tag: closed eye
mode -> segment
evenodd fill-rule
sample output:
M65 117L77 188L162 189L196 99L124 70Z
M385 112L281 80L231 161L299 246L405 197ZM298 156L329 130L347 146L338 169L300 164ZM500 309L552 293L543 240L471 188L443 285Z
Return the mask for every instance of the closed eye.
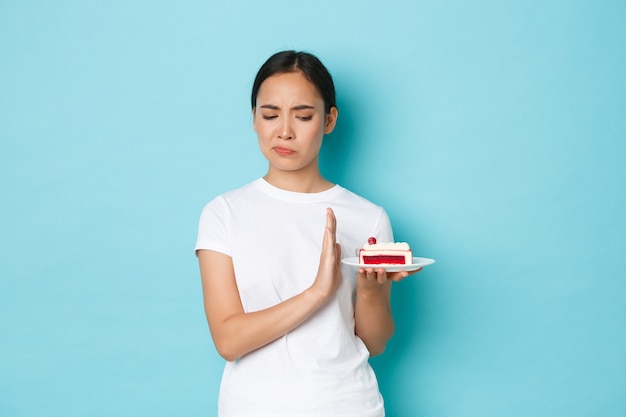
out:
M271 120L276 118L279 116L273 115L264 115L262 116L264 120Z

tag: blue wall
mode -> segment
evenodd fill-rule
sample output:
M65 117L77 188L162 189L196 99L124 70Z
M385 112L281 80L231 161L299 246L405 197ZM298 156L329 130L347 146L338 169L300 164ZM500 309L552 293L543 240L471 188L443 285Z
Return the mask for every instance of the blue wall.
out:
M266 170L251 125L248 93L257 68L270 54L284 48L306 49L319 55L331 69L338 87L340 120L323 151L323 168L328 177L386 207L393 221L397 239L410 241L417 255L436 258L438 263L393 288L397 332L384 355L373 359L390 416L536 416L622 416L626 407L626 282L622 256L626 245L626 82L626 3L617 1L433 2L391 0L366 6L362 1L166 2L4 1L0 6L0 416L212 416L223 362L214 351L203 315L199 275L192 251L200 209L213 196L257 178Z

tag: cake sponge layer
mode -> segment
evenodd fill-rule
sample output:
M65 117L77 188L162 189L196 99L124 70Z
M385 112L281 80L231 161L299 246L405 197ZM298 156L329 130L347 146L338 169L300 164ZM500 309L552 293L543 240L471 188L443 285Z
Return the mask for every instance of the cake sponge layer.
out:
M359 264L412 264L412 254L411 250L373 250L361 249L359 253Z

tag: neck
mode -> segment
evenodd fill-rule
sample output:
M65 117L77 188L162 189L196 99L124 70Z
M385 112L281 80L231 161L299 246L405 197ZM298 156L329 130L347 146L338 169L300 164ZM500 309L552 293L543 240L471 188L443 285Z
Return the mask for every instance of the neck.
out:
M313 193L325 191L333 187L335 185L324 178L318 170L315 174L307 174L297 171L278 171L274 170L270 168L264 178L267 182L276 187L288 191L307 193Z

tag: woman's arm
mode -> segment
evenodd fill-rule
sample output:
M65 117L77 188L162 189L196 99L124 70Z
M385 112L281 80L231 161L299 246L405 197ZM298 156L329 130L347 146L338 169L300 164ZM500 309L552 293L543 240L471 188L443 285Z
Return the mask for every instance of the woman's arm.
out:
M224 254L208 250L198 250L205 310L212 337L218 353L228 361L234 360L277 339L299 325L314 312L319 309L338 288L341 278L339 266L341 257L340 247L336 242L336 222L333 211L328 209L327 218L323 241L319 268L313 285L303 292L272 307L255 312L245 313L238 293L232 261L230 257Z
M359 269L357 277L357 287L355 309L355 333L362 339L369 351L371 356L379 355L384 351L386 344L393 334L395 329L390 302L392 281L399 281L416 272L399 272L387 274L383 269Z

